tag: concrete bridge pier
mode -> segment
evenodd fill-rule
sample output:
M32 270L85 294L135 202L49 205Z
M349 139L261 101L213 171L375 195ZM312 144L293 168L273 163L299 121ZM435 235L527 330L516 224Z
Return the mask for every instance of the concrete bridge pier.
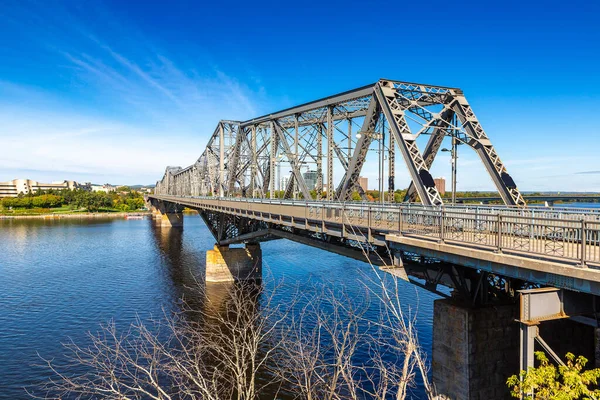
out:
M160 219L161 217L160 210L159 212L158 208L151 204L149 207L150 211L151 211L152 219L155 220Z
M464 306L453 299L441 299L434 302L432 358L432 378L438 394L451 399L511 399L506 382L507 378L518 373L520 369L521 353L519 313L519 304L493 305L472 308ZM568 352L588 358L589 362L586 368L593 368L595 360L598 367L598 360L596 354L600 346L596 341L597 329L569 318L564 318L550 321L544 321L537 325L540 335L554 352L564 361L564 355ZM536 340L534 351L545 351ZM553 359L547 352L548 358Z
M179 228L183 227L183 214L180 210L179 212L160 212L158 221L160 221L160 226L163 228Z
M206 252L206 282L231 282L236 281L259 280L262 278L262 251L259 243L253 244L249 243L241 248L232 248L215 244L214 249Z
M506 399L510 397L506 382L507 378L519 372L519 325L515 322L518 310L515 304L475 308L463 307L449 298L434 301L433 341L432 350L432 379L438 393L450 399Z
M183 227L183 207L171 203L167 203L160 201L153 200L151 204L150 208L152 215L153 220L163 228L178 228Z

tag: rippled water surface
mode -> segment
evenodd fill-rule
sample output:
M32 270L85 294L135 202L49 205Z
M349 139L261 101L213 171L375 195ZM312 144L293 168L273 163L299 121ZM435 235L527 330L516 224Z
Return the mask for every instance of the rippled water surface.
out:
M23 388L38 384L48 378L48 371L39 365L41 361L37 353L45 358L60 356L64 352L61 344L70 338L82 346L89 342L85 333L97 331L100 323L113 319L121 326L126 326L137 317L146 320L179 307L179 300L193 283L194 277L202 274L205 261L205 251L212 248L214 241L207 228L198 216L186 216L183 230L160 230L149 220L78 220L46 221L40 220L0 221L0 399L28 398ZM283 279L285 285L279 289L277 298L284 299L294 291L297 285L307 282L334 282L348 291L351 296L362 296L364 289L362 282L373 276L368 264L288 241L280 240L262 244L265 268L275 281ZM421 344L429 352L431 348L432 310L435 295L402 282L402 293L404 304L418 310L418 326Z

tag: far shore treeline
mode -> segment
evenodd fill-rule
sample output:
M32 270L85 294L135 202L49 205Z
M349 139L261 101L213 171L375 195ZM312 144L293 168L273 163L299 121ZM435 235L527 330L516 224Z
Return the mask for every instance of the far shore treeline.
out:
M118 189L113 192L94 192L81 189L44 190L33 193L25 194L21 193L18 197L6 198L1 199L2 210L5 214L11 210L18 211L41 211L45 210L52 211L59 209L64 212L77 211L97 212L101 211L110 212L118 211L125 212L138 210L145 207L143 194L126 186L116 188Z

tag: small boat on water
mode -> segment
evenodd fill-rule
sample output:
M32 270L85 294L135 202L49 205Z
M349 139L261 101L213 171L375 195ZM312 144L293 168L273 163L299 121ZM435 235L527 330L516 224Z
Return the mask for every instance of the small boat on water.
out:
M144 219L144 216L140 215L127 215L125 218L125 219L130 220L140 220Z

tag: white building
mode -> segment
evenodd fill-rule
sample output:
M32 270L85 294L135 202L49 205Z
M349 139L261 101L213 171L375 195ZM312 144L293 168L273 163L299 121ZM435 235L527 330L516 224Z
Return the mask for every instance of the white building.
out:
M106 184L100 185L91 185L91 190L95 192L103 192L107 193L116 191L117 187L107 183Z
M286 190L288 184L291 178L289 175L288 176L284 176L281 178L280 185L280 190Z
M71 190L85 186L73 181L67 181L48 183L42 183L28 179L16 179L6 182L0 182L0 198L5 197L16 197L21 193L25 194L34 193L41 190L51 190L49 189L58 190L67 189Z

